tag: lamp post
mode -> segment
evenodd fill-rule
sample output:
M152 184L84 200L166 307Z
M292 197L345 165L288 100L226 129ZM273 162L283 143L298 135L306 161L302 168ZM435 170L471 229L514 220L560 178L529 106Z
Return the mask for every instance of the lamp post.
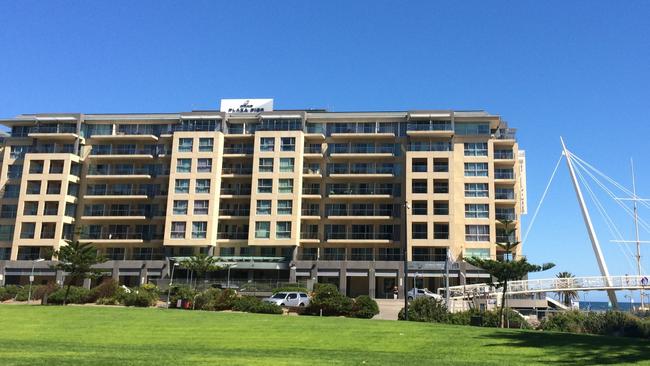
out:
M171 289L173 282L174 271L175 267L179 266L180 265L178 262L174 262L172 266L170 280L168 289L167 304L167 308L171 307L170 306L170 299Z
M35 264L39 262L43 262L45 260L41 258L38 259L32 261L32 263L31 274L29 278L29 282L28 299L28 304L32 303L31 302L32 284L34 280L34 274Z
M231 268L237 267L237 266L236 262L235 264L228 265L227 278L227 287L229 290L230 286L230 272Z
M403 285L404 307L404 320L408 320L408 290L407 286L408 274L408 263L407 259L408 245L407 246L408 238L408 231L407 226L408 222L407 220L408 212L411 207L408 201L404 201L404 210L403 229L404 233L403 254L403 265L404 269L403 274Z

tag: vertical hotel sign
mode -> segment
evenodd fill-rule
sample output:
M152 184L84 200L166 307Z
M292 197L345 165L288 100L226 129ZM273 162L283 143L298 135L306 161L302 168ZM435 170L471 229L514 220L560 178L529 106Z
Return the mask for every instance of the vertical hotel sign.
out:
M273 111L273 99L222 99L220 109L221 112L232 113L257 113L264 112Z

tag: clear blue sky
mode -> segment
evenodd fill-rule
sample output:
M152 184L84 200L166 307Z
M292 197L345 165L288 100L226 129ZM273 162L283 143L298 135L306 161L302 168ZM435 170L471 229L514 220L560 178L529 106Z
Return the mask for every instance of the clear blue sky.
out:
M563 135L574 151L623 183L629 183L628 158L636 157L640 195L650 196L650 169L647 158L650 115L650 2L646 1L518 1L410 2L405 7L394 1L353 2L345 1L174 2L152 1L73 2L1 1L0 6L0 117L10 117L20 113L51 112L158 112L218 108L219 98L274 97L277 108L323 107L334 110L482 109L504 116L518 131L520 145L527 153L530 218L560 152L559 135ZM564 164L523 250L533 262L552 261L558 265L550 274L566 269L578 275L599 274ZM634 273L600 220L595 218L611 271L616 274ZM632 237L630 221L620 215L622 231Z

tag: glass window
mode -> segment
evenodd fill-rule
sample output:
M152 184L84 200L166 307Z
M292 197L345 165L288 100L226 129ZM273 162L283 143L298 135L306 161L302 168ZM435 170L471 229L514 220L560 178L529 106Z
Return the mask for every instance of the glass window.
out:
M479 258L488 259L490 258L490 249L486 248L468 248L466 249L465 250L465 257L475 257Z
M35 223L22 223L21 227L20 238L23 239L33 239L35 234Z
M20 189L20 186L16 184L6 184L4 189L3 198L18 198Z
M30 216L38 214L38 210L39 202L35 201L26 201L24 204L24 208L23 215L30 215Z
M465 183L465 197L488 197L488 184L486 183Z
M188 205L188 201L186 200L174 200L173 205L173 210L172 214L175 215L187 215Z
M447 223L434 223L434 239L441 239L446 240L444 239L449 239L449 224Z
M54 216L58 215L58 209L59 203L54 201L49 201L44 203L44 215L53 216Z
M281 140L281 151L295 151L295 138L291 137L282 137Z
M489 241L490 239L489 225L465 225L465 241Z
M191 138L180 138L179 141L178 151L181 152L192 152L193 143L193 139Z
M413 158L412 161L412 172L427 172L427 159L425 158Z
M205 239L207 235L207 222L202 221L200 222L196 222L196 221L192 223L192 239Z
M59 181L48 181L46 193L49 194L60 194L61 192L61 182Z
M488 155L487 148L487 143L483 142L476 142L474 143L464 143L464 155L467 156L486 156Z
M279 192L277 193L293 193L293 179L279 179Z
M412 180L412 193L427 193L427 181L425 180L421 180L417 179L419 180Z
M177 167L176 172L179 173L190 173L191 171L191 159L177 159Z
M34 160L30 162L29 171L30 174L39 174L43 173L44 166L44 162L41 160ZM22 168L22 164L20 167Z
M266 238L266 239L270 238L270 222L256 222L255 225L255 238Z
M8 241L13 239L14 227L14 225L0 225L0 241ZM3 259L1 258L0 258L1 261Z
M65 213L64 211L65 216L73 217L77 216L76 215L77 204L67 202L65 208Z
M412 208L412 214L415 215L426 215L428 214L427 205L427 201L413 201Z
M488 175L488 164L486 163L465 163L464 166L464 172L466 177L487 177Z
M489 212L489 208L488 204L465 204L465 217L468 218L488 218Z
M273 158L259 158L259 172L273 172Z
M213 150L214 139L212 138L200 138L199 141L199 152L212 152Z
M175 182L175 193L189 193L189 179L176 179Z
M434 201L434 207L433 211L434 215L448 215L449 213L449 205L448 201Z
M441 159L435 158L437 159L434 159L433 167L433 171L436 172L448 172L449 170L448 159Z
M434 188L433 192L435 193L439 193L444 194L449 193L449 188L448 181L446 180L436 180L438 179L434 180Z
M421 223L416 222L412 223L412 239L427 239L427 223Z
M17 205L3 204L0 210L0 218L16 218L17 214Z
M27 184L26 193L29 194L40 194L41 186L41 181L28 181Z
M275 138L271 137L262 137L260 140L260 151L265 151L270 152L274 151L274 146Z
M294 158L280 158L280 172L294 172Z
M22 176L23 165L14 164L10 164L8 168L7 173L7 178L11 179L15 179L23 177ZM30 168L30 174L31 172L31 166Z
M194 214L197 215L207 215L209 210L209 201L207 200L195 200L194 203Z
M272 184L273 180L271 179L258 179L258 193L272 193Z
M292 203L294 203L290 200L278 200L277 214L280 215L291 215L292 213Z
M210 193L210 179L197 179L196 182L195 193Z
M455 122L455 135L489 135L490 131L489 122Z
M212 159L210 158L199 158L197 162L197 172L211 172L212 164Z
M256 214L259 215L270 215L271 213L271 200L257 200Z
M171 231L171 238L174 239L185 239L186 223L184 222L172 222Z
M290 239L291 237L291 222L287 221L283 221L285 222L277 222L276 225L276 238L279 239Z

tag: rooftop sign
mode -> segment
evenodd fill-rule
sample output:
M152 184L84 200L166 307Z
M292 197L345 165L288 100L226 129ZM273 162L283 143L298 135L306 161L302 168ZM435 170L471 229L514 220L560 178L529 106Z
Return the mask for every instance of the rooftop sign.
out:
M221 112L234 113L255 113L273 111L273 99L222 99L220 109Z

